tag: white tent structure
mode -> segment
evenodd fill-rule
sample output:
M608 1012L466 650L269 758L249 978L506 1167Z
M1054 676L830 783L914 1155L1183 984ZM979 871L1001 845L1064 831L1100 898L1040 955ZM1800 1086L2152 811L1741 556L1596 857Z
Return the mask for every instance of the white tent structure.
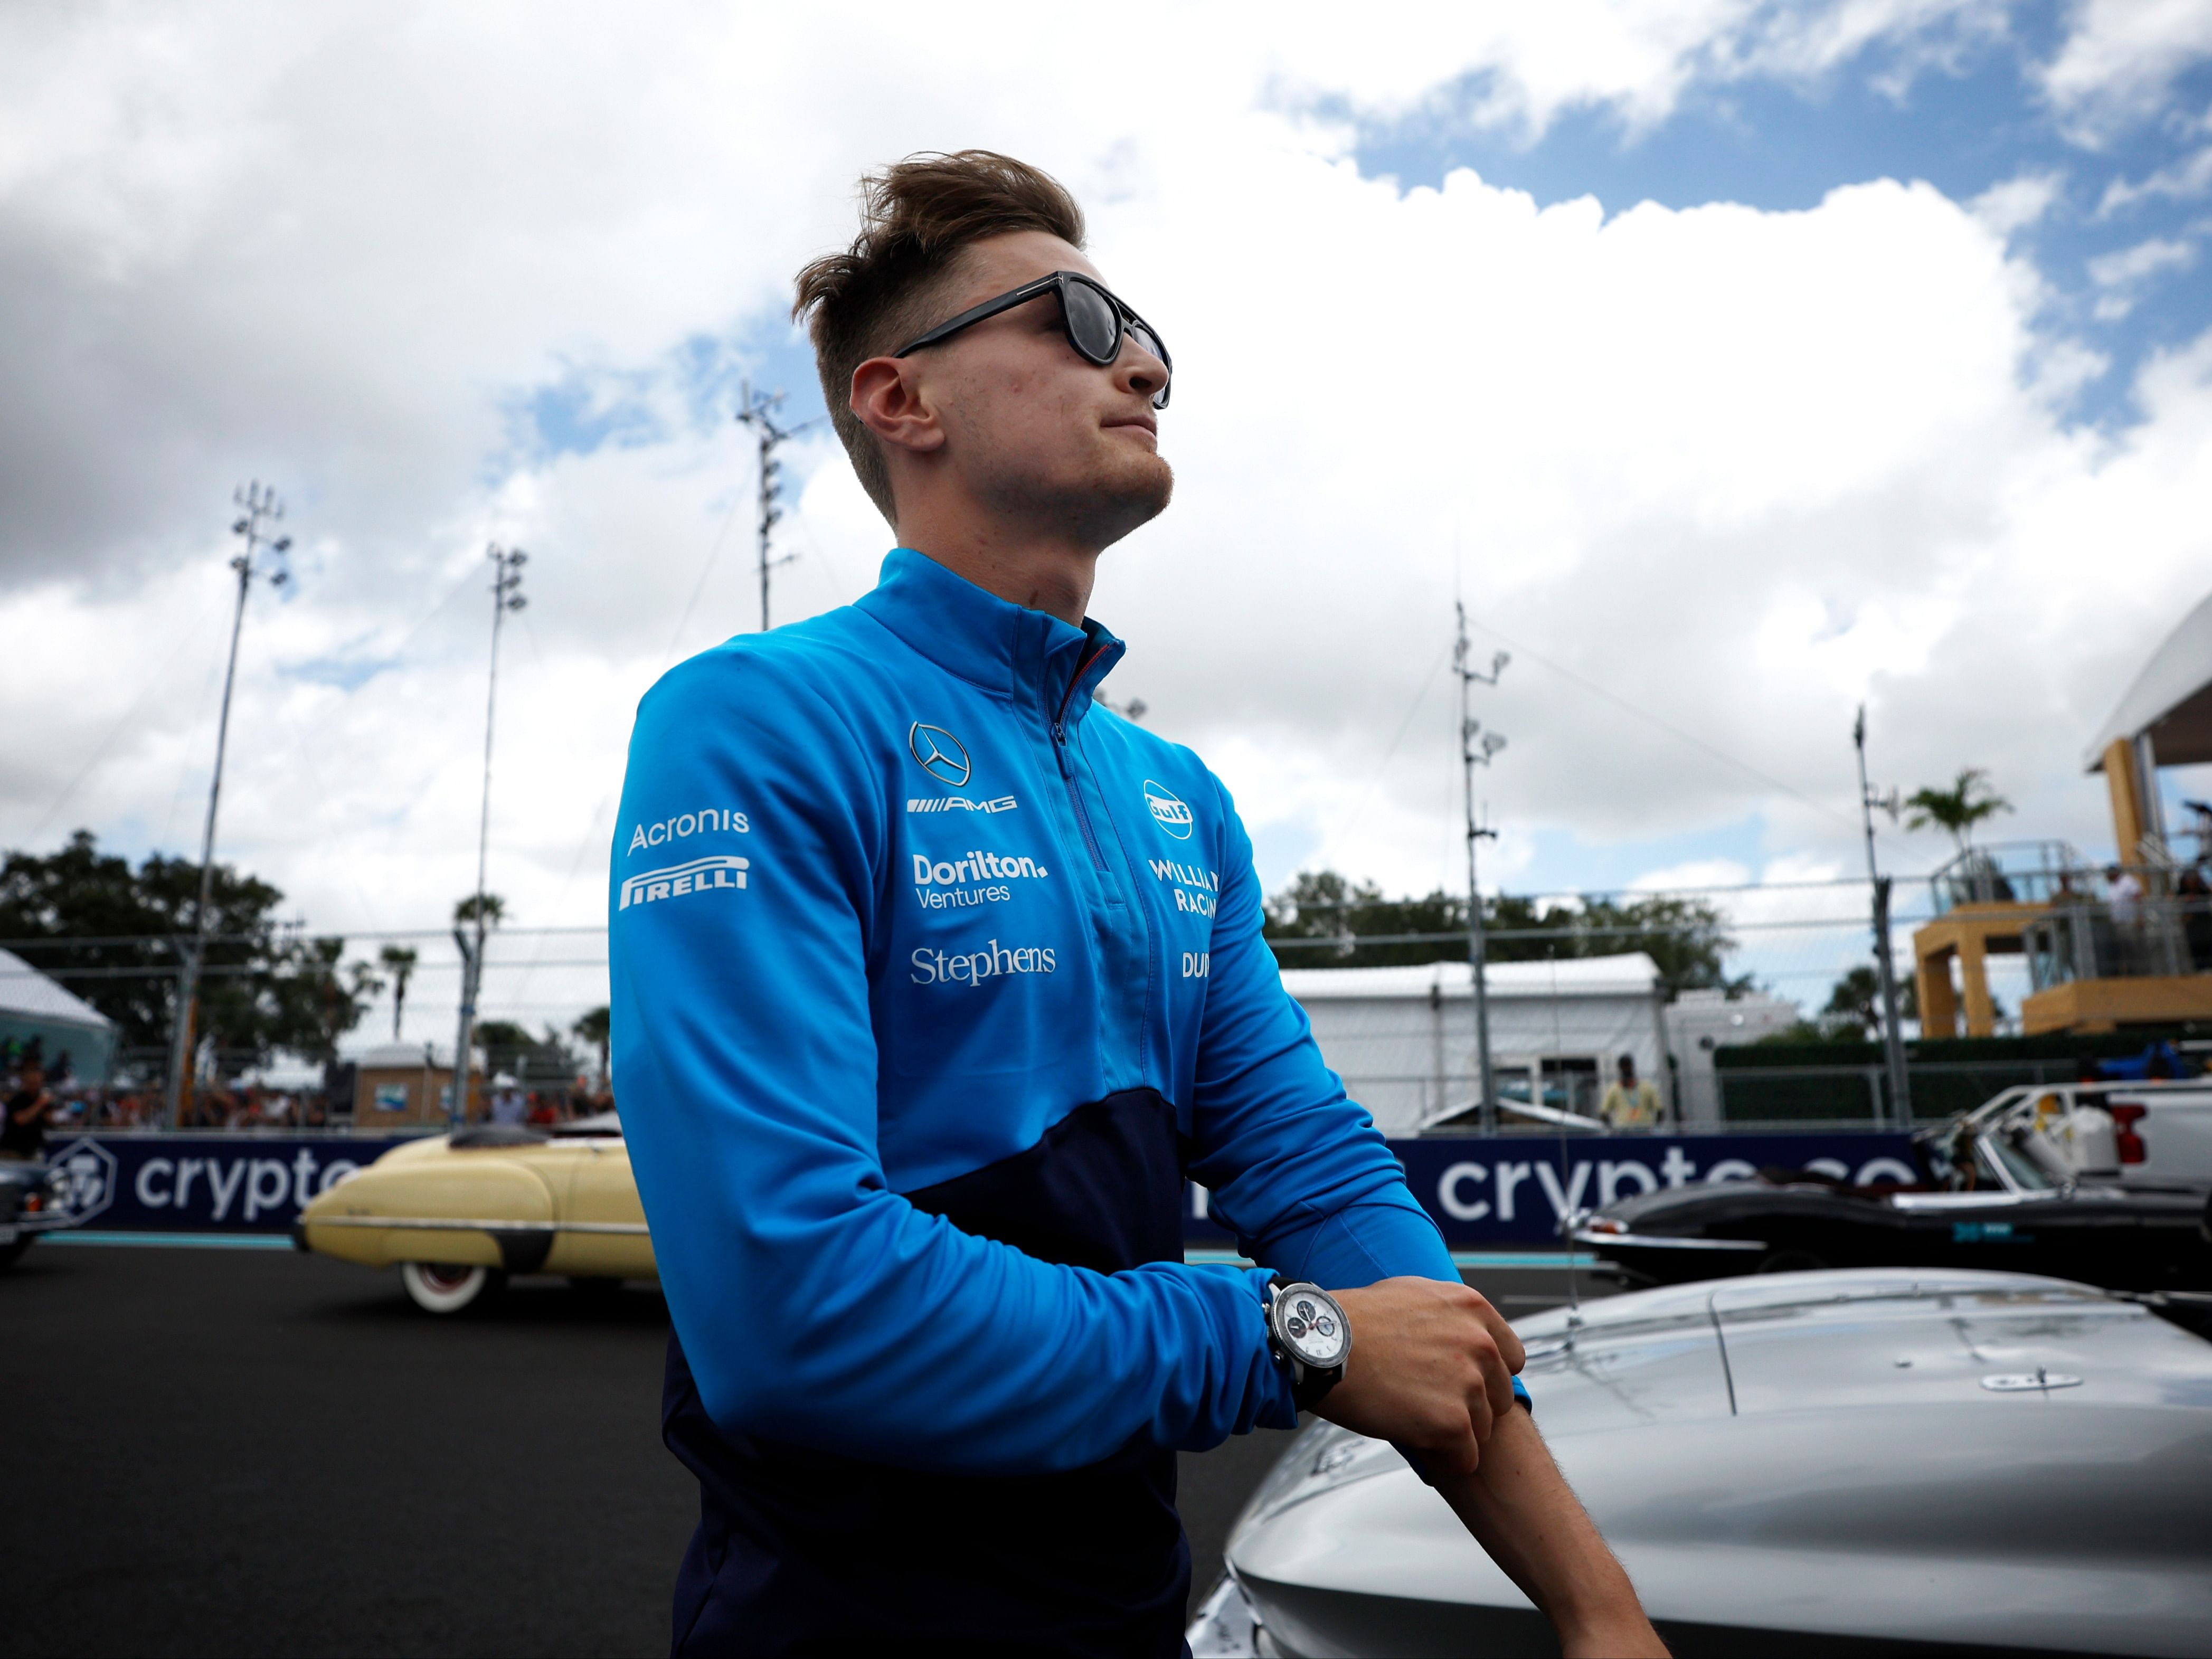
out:
M49 1067L66 1053L72 1077L82 1082L106 1082L113 1060L117 1029L107 1017L12 952L0 949L0 1039L27 1043L35 1036Z
M1472 974L1463 961L1407 967L1286 969L1281 981L1309 1015L1325 1060L1387 1135L1411 1135L1448 1108L1473 1102L1478 1091ZM1620 1054L1633 1055L1638 1074L1668 1094L1659 969L1648 954L1638 953L1549 962L1492 963L1486 973L1494 1070L1501 1098L1546 1102L1591 1115Z

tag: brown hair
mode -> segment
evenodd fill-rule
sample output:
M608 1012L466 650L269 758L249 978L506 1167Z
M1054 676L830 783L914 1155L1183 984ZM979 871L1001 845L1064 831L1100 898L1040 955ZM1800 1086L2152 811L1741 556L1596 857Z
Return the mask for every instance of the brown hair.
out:
M862 227L848 249L808 263L798 275L793 317L806 319L830 419L865 489L886 519L896 523L889 473L875 438L849 409L851 377L861 362L891 350L940 319L929 314L968 246L989 237L1024 230L1042 231L1081 248L1085 233L1082 211L1064 187L1044 172L1008 156L981 149L950 153L921 153L861 178Z

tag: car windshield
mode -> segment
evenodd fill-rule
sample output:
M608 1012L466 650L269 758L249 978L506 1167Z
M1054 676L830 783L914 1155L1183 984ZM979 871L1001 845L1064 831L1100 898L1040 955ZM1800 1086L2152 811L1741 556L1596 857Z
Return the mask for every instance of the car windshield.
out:
M1976 1140L1977 1157L1997 1182L2027 1191L2048 1191L2058 1183L2024 1146L2018 1144L2025 1136L2025 1131L2000 1131L1984 1133ZM1995 1165L2002 1165L2002 1176Z

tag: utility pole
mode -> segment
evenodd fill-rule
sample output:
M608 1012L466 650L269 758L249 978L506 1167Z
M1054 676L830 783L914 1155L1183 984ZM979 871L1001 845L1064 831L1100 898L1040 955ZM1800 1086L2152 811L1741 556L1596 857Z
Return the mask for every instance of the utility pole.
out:
M182 1127L189 1106L198 991L210 935L213 854L240 639L249 588L257 574L257 557L264 547L274 556L287 554L292 544L289 536L270 537L270 529L283 518L283 504L274 490L253 482L234 491L234 501L241 510L230 532L244 539L244 550L230 562L239 585L219 720L217 746L204 833L192 943L185 948L173 1028L169 1108L170 1127ZM283 586L289 575L281 566L266 574L272 586Z
M1878 806L1896 820L1899 809L1899 791L1893 787L1886 794L1877 793L1869 783L1866 759L1866 711L1860 704L1853 729L1869 879L1873 889L1873 943L1882 1005L1885 1056L1892 1114L1902 1127L1911 1122L1909 1078L1899 1025L1899 1003L1892 957L1889 915L1892 881L1878 872L1872 812Z
M770 572L776 567L792 562L796 554L777 559L770 558L772 530L782 515L779 504L781 468L775 452L800 428L784 428L776 424L773 413L785 399L783 392L756 396L747 380L740 389L744 406L735 418L755 432L758 454L757 569L761 603L761 632L770 628Z
M528 601L520 592L527 553L519 549L509 550L492 544L485 555L495 565L495 580L489 590L494 599L488 692L477 878L472 907L473 937L457 926L453 933L463 959L463 981L455 1052L453 1120L465 1122L467 1114L471 1050L483 963L489 907L487 892L488 839L493 757L498 655L504 615L524 609Z
M1462 760L1468 875L1468 953L1475 1014L1480 1127L1485 1133L1495 1132L1498 1116L1487 1004L1486 935L1477 872L1479 841L1496 838L1497 830L1478 823L1474 802L1474 768L1489 765L1495 755L1507 746L1507 738L1495 732L1483 732L1471 713L1471 688L1477 684L1495 686L1510 656L1503 651L1494 653L1487 675L1469 668L1470 649L1464 603L1455 601L1458 627L1453 659L1459 683L1459 713Z

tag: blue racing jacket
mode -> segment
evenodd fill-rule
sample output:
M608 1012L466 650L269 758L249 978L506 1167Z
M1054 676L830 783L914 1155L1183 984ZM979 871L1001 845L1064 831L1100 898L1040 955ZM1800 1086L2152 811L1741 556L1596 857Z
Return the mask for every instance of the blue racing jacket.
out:
M1270 1268L1340 1288L1406 1273L1456 1279L1447 1249L1371 1121L1326 1067L1266 944L1250 845L1224 787L1193 753L1112 714L1093 695L1125 647L1095 622L1079 628L991 596L915 550L896 549L857 604L768 634L741 635L672 670L641 703L617 827L610 893L614 1085L673 1323L668 1437L708 1492L696 1572L726 1575L733 1536L770 1561L843 1548L814 1488L897 1472L1006 1480L1146 1465L1155 1497L1167 1455L1296 1419L1286 1377L1269 1357L1261 1293ZM1262 1269L1183 1264L1180 1233L1186 1174ZM760 1494L794 1458L805 1477Z

